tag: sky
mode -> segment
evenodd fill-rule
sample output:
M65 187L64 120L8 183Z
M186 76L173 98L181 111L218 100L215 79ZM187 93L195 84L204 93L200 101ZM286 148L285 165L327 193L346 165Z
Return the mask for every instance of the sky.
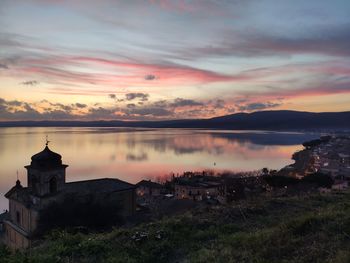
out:
M151 120L197 118L208 118L241 112L251 112L265 110L293 110L319 112L350 111L350 1L346 0L192 0L19 0L0 0L0 121L37 120Z

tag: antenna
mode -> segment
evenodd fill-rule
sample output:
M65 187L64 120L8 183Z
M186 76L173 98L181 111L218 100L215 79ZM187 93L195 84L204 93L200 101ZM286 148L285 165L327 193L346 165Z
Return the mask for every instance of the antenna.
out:
M19 173L17 169L16 173L17 177L17 182L19 179Z

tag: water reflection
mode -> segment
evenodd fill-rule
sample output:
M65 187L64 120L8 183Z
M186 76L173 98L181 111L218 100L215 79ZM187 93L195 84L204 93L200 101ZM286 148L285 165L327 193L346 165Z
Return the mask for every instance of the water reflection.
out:
M131 161L136 161L138 162L147 161L148 157L149 156L145 153L142 153L138 155L136 154L129 153L128 155L127 153L126 160Z
M219 133L221 132L213 133L212 134L213 137L217 137L224 138L228 140L238 140L241 142L247 142L251 144L260 145L295 145L310 139L315 136L312 134L299 133L277 132L270 132L264 131L266 132L258 132L236 133Z
M64 163L70 165L67 171L67 180L72 181L104 177L116 177L134 183L142 179L153 178L171 173L180 173L184 171L211 169L245 171L257 169L267 166L274 169L278 169L289 163L292 153L301 148L300 144L304 141L318 137L318 134L282 133L243 131L245 132L194 130L154 129L93 128L2 128L0 132L0 210L8 206L3 196L14 184L16 179L16 170L20 170L20 178L23 184L26 184L26 176L24 166L30 163L30 157L44 148L45 135L49 135L52 150L62 154Z

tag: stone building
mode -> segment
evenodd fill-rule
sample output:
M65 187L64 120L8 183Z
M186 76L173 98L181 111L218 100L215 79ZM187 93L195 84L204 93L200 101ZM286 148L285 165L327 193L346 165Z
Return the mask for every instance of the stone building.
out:
M62 156L50 150L47 143L45 149L31 158L31 164L25 167L27 170L27 187L23 187L18 179L16 185L5 194L5 197L9 199L9 212L8 219L3 221L4 235L4 243L12 249L21 249L30 247L32 242L36 237L36 233L40 232L39 220L44 210L55 204L62 204L66 197L70 197L78 203L82 200L87 199L92 202L107 204L120 207L120 214L125 217L133 215L136 207L136 200L135 186L121 180L108 178L66 183L66 169L68 165L62 164Z
M206 181L186 180L178 180L175 184L174 188L175 190L175 198L178 199L190 199L200 201L209 197L216 197L219 193L220 186L222 185L221 182Z
M145 197L143 196L151 197L151 196L155 197L165 193L165 187L159 183L153 182L150 180L143 180L136 184L137 188L137 190L136 191L138 196Z

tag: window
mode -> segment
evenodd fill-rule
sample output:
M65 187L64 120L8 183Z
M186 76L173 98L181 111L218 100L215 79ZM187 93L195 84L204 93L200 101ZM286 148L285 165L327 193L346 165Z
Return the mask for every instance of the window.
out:
M19 224L20 226L21 222L21 215L19 211L16 211L16 220L17 224Z
M38 180L36 178L32 178L32 183L31 181L33 192L36 193L38 192Z
M56 193L57 191L57 181L56 177L54 177L50 179L49 184L49 189L50 193Z

